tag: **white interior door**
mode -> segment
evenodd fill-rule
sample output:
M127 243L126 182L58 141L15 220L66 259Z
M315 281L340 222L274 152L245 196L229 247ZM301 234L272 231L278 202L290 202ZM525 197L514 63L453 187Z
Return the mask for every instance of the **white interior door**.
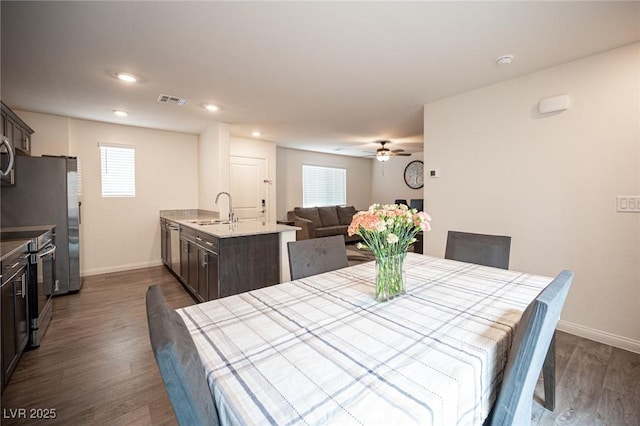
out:
M243 220L254 219L268 220L268 186L267 163L265 158L253 158L232 156L230 159L230 182L231 192L233 199L233 206L236 217Z

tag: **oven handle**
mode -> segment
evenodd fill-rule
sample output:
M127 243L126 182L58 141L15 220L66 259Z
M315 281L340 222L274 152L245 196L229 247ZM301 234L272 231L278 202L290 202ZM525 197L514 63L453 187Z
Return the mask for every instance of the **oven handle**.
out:
M55 245L51 245L48 247L52 247L50 249L42 253L37 253L38 257L41 258L50 254L55 254L56 250L56 246Z

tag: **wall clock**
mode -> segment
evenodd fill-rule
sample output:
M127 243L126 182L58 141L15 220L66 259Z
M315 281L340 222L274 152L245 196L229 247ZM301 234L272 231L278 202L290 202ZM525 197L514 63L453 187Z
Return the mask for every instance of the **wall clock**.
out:
M408 186L413 189L418 189L423 187L424 182L423 165L423 161L416 160L409 163L406 167L404 171L404 180L407 185Z

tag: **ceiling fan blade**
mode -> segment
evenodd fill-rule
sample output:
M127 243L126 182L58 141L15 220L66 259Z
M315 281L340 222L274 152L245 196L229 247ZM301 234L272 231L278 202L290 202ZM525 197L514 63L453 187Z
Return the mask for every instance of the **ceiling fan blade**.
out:
M389 155L394 156L409 156L413 155L411 153L397 152L393 152Z
M393 153L405 152L404 151L404 149L396 149L394 150L390 151Z

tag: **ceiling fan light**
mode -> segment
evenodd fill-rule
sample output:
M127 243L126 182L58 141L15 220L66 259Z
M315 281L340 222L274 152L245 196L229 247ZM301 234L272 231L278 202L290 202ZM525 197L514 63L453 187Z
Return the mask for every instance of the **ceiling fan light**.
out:
M390 158L390 153L387 151L378 151L376 154L376 159L381 162L385 162L389 160Z

